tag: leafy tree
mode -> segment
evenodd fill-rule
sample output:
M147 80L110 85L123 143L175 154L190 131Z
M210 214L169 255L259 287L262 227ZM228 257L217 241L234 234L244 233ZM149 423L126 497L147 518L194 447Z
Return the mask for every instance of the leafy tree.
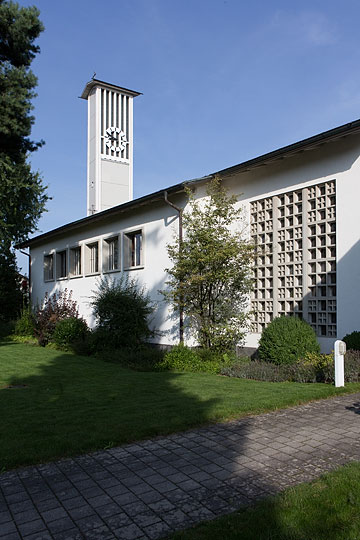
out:
M14 244L26 240L29 234L35 230L39 217L44 210L47 198L40 174L32 171L28 159L28 154L41 146L43 142L35 142L30 139L31 128L35 119L31 114L32 107L31 101L36 95L34 91L37 81L29 66L40 48L33 43L44 28L39 18L39 12L36 7L21 7L15 2L0 0L0 289L11 288L15 300L16 294L13 284L16 280L16 269L13 252ZM8 318L10 314L3 302L0 302L0 318ZM10 280L4 281L4 276L10 272L12 276Z
M178 238L168 246L168 253L173 264L167 271L170 277L167 283L168 289L162 293L172 303L175 310L183 309L189 330L194 332L198 342L203 348L226 349L233 348L244 336L248 320L246 309L248 296L251 286L251 271L254 249L244 238L245 226L241 208L236 206L237 197L228 193L221 183L219 178L215 178L208 184L206 200L196 201L190 189L186 190L189 201L187 210L183 216L184 237L180 243Z

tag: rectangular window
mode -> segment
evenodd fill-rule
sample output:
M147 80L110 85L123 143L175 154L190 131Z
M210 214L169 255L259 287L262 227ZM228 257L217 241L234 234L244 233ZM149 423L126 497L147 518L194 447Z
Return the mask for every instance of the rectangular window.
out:
M75 276L79 276L82 274L81 257L81 247L79 246L80 247L75 247L70 249L70 273L72 277Z
M103 271L107 272L112 271L118 270L120 266L119 263L119 240L118 236L110 238L104 240L103 249Z
M64 278L68 277L67 276L67 252L68 251L65 250L57 252L56 257L56 269L57 279Z
M95 243L87 244L86 247L86 274L95 274L99 272L99 247L98 242L93 242Z
M44 256L44 281L49 281L54 280L54 258L53 254L49 254Z
M125 243L124 241L125 257L125 264L126 268L137 267L143 265L142 242L142 231L140 230L139 230L124 234Z

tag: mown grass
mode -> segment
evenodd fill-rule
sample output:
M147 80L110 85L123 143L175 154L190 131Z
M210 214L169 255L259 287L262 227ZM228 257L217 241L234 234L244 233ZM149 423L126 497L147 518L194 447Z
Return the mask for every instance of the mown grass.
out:
M334 472L326 474L316 481L310 484L303 484L287 490L281 495L267 499L251 507L210 522L204 523L192 529L174 534L170 538L174 540L307 540L359 540L360 536L360 463L353 463Z
M360 391L360 384L349 384L343 391L325 384L271 383L237 379L199 373L137 372L90 357L83 357L55 350L3 341L0 345L0 470L27 464L32 464L155 436L183 430L198 425L230 419L251 413L258 413L335 395L344 392ZM16 388L7 388L10 384Z

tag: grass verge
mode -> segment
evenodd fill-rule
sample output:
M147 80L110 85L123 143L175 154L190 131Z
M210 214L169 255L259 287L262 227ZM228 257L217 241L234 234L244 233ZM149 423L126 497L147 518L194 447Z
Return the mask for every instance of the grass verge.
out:
M323 384L279 383L258 382L198 373L148 372L135 372L89 357L83 357L55 350L2 341L0 345L0 470L41 462L169 433L212 422L222 421L252 413L258 413L298 404L312 400L330 397L340 393L360 391L360 384L348 384L345 389L336 389L332 386Z
M177 533L171 536L171 540L308 540L358 540L360 536L360 463L353 463L334 472L328 473L315 482L294 487L275 497L267 499L253 506L185 531Z

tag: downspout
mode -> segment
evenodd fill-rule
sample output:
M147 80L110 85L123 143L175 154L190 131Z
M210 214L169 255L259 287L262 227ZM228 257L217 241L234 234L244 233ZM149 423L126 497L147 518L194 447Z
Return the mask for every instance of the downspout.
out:
M168 195L167 191L164 191L164 199L167 204L173 208L178 212L179 222L179 253L181 253L183 240L183 222L182 217L183 209L175 205L175 204L168 200ZM179 307L179 333L180 343L184 343L184 324L183 301L183 296L181 292L181 282L180 284Z
M29 286L28 290L29 298L29 304L31 307L31 254L26 252L22 250L18 250L23 254L26 255L29 259L28 258L29 263L28 267L29 269L28 273L29 281Z

